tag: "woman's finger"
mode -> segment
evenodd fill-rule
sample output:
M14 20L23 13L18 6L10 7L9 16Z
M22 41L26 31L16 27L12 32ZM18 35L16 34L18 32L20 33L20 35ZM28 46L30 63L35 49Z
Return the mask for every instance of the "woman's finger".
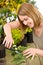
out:
M25 54L29 52L31 50L29 49L25 50L22 52Z
M36 55L33 55L31 60L33 60L35 56Z
M13 43L9 43L8 49L9 47L10 49Z
M5 46L6 47L8 47L8 43L6 41Z
M31 54L27 56L25 57L28 58L32 56L32 54Z
M5 44L6 41L5 38L2 44Z
M31 52L27 52L27 53L24 54L23 52L24 57L25 56L29 55Z

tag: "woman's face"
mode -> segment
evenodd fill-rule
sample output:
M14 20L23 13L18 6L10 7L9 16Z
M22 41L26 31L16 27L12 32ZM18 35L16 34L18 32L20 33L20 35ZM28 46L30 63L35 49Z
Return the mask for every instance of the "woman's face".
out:
M23 24L31 28L35 27L34 26L34 23L32 19L33 18L31 18L27 16L25 16L19 15L19 19L23 22Z

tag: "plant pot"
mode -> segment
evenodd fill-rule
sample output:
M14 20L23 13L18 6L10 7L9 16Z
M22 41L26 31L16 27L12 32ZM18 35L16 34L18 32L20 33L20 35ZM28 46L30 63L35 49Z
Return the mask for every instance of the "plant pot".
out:
M33 36L32 32L28 32L24 35L27 37L27 43L32 43L33 41Z
M21 45L22 46L27 46L27 37L24 36L23 40L19 42L17 46Z
M4 58L6 55L4 46L0 46L0 58Z
M20 42L21 46L26 46L27 44L27 37L23 37L25 38Z
M0 58L2 58L6 56L5 52L5 48L2 44L2 43L4 39L4 34L3 27L4 26L0 25Z

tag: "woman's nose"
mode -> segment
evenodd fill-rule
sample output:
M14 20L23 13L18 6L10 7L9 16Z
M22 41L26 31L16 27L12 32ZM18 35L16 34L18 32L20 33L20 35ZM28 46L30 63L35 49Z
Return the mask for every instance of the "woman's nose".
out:
M27 22L26 21L23 22L25 26L26 24L27 26Z

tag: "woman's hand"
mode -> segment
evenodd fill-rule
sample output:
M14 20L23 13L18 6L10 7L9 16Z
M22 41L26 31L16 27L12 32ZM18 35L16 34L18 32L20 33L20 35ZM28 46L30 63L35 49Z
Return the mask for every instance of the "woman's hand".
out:
M32 57L32 61L34 57L37 53L38 51L38 49L34 48L30 48L28 49L24 51L23 50L23 55L27 57L26 58L33 56Z
M8 35L9 36L6 36L2 44L5 44L6 49L7 48L11 48L11 47L14 42L14 41L12 37Z

